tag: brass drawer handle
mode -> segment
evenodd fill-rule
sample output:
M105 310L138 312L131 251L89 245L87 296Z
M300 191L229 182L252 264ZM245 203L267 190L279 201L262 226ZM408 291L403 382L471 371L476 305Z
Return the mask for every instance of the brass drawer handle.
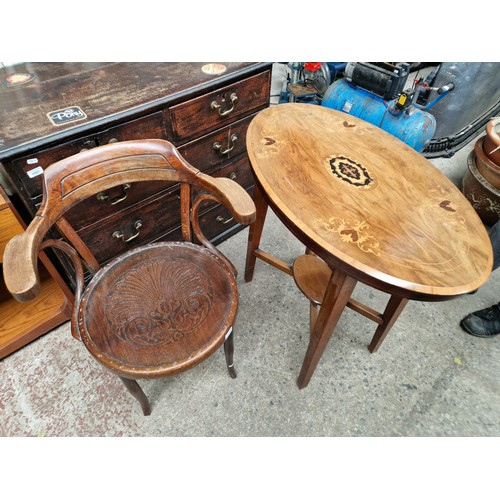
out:
M222 150L222 146L219 142L215 142L213 145L213 149L220 152L221 156L227 154L234 149L235 145L235 141L236 142L238 138L236 134L232 134L229 139L228 144L228 148L223 151Z
M233 217L232 217L225 219L223 216L219 215L216 219L217 221L222 223L223 224L227 224L233 220Z
M211 104L211 109L219 111L218 112L220 117L225 116L226 116L232 112L234 110L235 104L238 98L236 94L234 92L230 94L229 98L231 105L232 106L224 111L222 111L222 106L215 101L214 100ZM225 102L225 99L222 99L222 102Z
M95 147L95 143L89 139L82 144L82 147L79 152L81 153L82 152L87 151L92 148Z
M124 233L120 230L115 231L112 233L112 237L116 239L121 239L125 242L129 242L133 240L138 237L140 233L140 229L142 228L143 224L142 220L138 220L134 223L133 227L136 232L137 233L132 234L129 238L125 239Z
M102 192L97 194L97 199L102 202L106 202L109 205L115 205L123 201L127 198L128 193L127 192L131 187L131 183L125 183L122 187L123 192L123 196L120 197L110 201L107 199L110 197Z

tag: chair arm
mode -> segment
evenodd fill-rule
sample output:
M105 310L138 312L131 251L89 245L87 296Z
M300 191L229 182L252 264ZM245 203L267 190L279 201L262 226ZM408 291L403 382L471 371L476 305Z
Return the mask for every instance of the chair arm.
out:
M33 233L24 232L11 239L6 246L3 258L3 270L5 283L8 290L17 301L24 302L31 300L39 294L41 286L38 269L38 245L33 240Z
M218 190L218 194L233 216L240 224L250 224L255 221L256 213L256 208L252 199L242 186L236 182L228 178L222 177L217 178L212 178L212 182Z

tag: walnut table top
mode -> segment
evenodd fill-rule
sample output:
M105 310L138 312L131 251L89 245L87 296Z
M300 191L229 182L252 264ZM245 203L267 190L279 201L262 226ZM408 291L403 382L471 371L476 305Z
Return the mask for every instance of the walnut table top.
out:
M492 269L492 250L486 230L471 205L450 180L421 155L391 135L365 121L328 108L307 104L290 103L271 107L259 113L248 129L247 146L254 174L263 195L281 220L305 244L333 268L337 268L359 280L384 291L419 300L441 300L475 290L486 281Z

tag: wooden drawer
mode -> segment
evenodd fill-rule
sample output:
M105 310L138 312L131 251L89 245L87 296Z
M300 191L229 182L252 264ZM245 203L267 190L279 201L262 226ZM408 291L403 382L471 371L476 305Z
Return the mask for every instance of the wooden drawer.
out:
M242 155L241 157L230 164L217 169L210 172L210 175L214 177L227 177L235 181L243 187L245 188L252 187L254 183L254 178L250 166L248 158L246 155Z
M99 133L96 137L98 146L110 143L132 140L147 139L166 139L165 127L163 123L163 115L161 111L142 118L120 125L108 129Z
M81 230L101 223L106 219L113 216L119 212L139 203L147 200L163 191L172 191L178 189L178 183L170 184L170 183L155 181L145 181L145 182L126 184L103 192L94 197L85 200L74 207L66 213L66 218L71 225L77 230Z
M139 245L147 243L160 237L160 235L171 231L180 224L180 200L176 192L168 192L147 202L135 206L128 210L123 211L92 230L86 230L79 232L80 236L94 254L99 263L104 263L115 256ZM123 232L123 238L116 238L116 232Z
M242 156L229 165L225 165L209 173L213 177L227 177L238 183L241 187L247 188L252 187L254 182L249 160L247 155L242 155Z
M27 194L36 204L41 202L42 190L42 173L50 164L78 153L83 150L88 149L111 142L140 139L155 138L163 138L165 134L162 119L162 113L158 112L109 129L99 133L64 143L63 145L44 150L12 161L13 170Z
M41 202L43 172L49 165L55 162L78 153L83 150L92 148L97 145L95 139L90 136L67 142L62 145L34 153L28 156L22 157L16 160L12 161L13 172L20 182L28 197L34 199L39 198Z
M190 142L185 145L178 148L181 155L191 164L202 171L206 171L231 159L236 157L246 151L246 133L250 122L255 115L251 116L238 121L217 131Z
M242 116L260 108L268 105L270 88L271 72L266 71L215 91L171 107L164 112L169 114L168 118L171 122L174 142L184 140L188 138L227 124Z
M241 155L240 158L229 164L208 172L212 177L226 177L232 179L246 189L253 186L254 181L252 173L249 165L249 161L247 155ZM216 203L203 202L202 209L203 213ZM193 200L201 193L201 189L193 188L192 194Z

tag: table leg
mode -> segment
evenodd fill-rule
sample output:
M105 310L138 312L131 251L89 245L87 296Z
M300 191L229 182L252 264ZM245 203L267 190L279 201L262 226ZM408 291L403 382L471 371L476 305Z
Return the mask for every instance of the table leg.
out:
M244 277L246 282L252 281L255 267L256 259L255 251L259 246L268 208L268 203L264 198L257 184L254 187L252 197L256 207L256 220L250 225L249 230L245 271Z
M392 295L389 300L382 316L383 318L383 323L379 325L368 348L371 353L376 352L408 302L410 300Z
M309 344L297 382L298 385L301 389L307 386L334 329L348 301L357 282L355 279L338 270L334 270L327 286L320 310L311 333Z

